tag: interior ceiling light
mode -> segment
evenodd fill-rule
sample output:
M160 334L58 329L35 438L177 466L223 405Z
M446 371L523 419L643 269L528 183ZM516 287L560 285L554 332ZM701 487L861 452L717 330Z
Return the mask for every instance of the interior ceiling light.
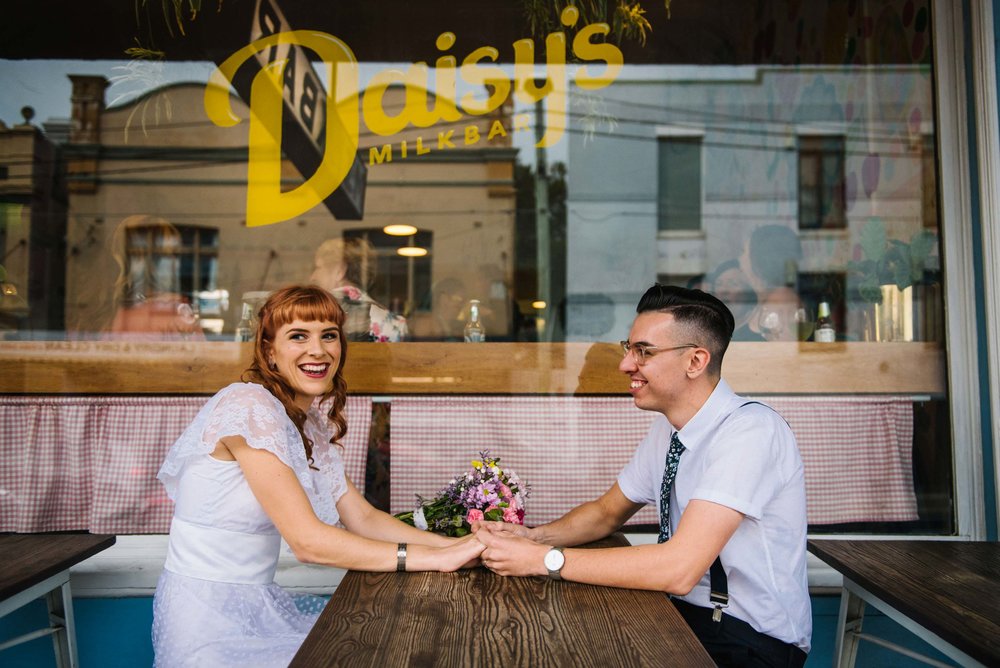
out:
M417 228L411 225L403 224L392 224L384 227L383 230L384 233L392 236L410 236L416 234Z
M405 246L397 249L397 254L408 257L419 257L426 256L428 252L426 248L411 246Z
M540 310L546 308L547 305L545 301L541 300L536 300L531 303L532 308Z

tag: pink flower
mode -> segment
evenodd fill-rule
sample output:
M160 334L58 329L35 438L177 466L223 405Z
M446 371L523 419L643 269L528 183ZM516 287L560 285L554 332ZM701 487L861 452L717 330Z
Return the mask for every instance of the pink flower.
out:
M500 485L500 496L506 499L509 499L512 495L510 488L506 485L502 483Z
M518 511L510 507L506 507L503 511L503 518L504 522L517 524L521 523L520 519L518 515Z
M522 509L517 509L516 512L518 520L516 523L521 524L525 523L524 522L525 511Z
M470 524L476 521L482 521L484 518L484 514L482 510L476 509L470 509L466 517L466 521Z

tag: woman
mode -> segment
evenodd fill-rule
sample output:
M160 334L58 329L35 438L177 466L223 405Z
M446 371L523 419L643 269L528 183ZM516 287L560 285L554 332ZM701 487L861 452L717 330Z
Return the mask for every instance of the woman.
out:
M344 313L330 294L318 287L293 286L274 292L261 309L252 363L243 378L249 382L231 384L212 397L169 452L158 476L176 504L170 531L167 560L154 599L153 640L156 666L287 666L325 603L320 597L289 594L273 582L282 538L300 561L368 571L417 570L453 571L476 560L483 547L475 541L450 539L415 529L372 507L346 477L337 441L345 434L346 386L341 373L347 349L342 334ZM321 397L329 412L321 414L315 400Z

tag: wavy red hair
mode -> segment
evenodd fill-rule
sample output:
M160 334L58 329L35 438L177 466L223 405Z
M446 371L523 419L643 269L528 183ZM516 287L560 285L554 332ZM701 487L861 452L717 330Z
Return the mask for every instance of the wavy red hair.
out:
M281 401L287 414L299 431L308 461L313 464L312 452L313 444L303 431L307 415L294 402L295 393L286 380L268 365L268 357L274 337L281 327L296 320L307 322L333 322L342 330L345 318L344 312L334 297L324 289L313 285L294 285L277 290L270 295L258 313L258 325L251 364L242 375L242 380L262 385ZM334 434L330 442L337 445L347 432L345 412L347 389L342 372L347 354L347 341L341 330L341 356L333 378L331 390L322 397L322 403L331 402L327 415L334 426Z

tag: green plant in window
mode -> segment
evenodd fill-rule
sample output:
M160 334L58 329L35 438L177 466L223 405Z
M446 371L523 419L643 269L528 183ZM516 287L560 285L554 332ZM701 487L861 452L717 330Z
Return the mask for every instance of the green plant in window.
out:
M581 16L576 25L580 26L605 22L612 28L608 38L621 45L623 39L636 41L645 47L648 33L652 31L652 25L646 17L646 10L637 2L618 0L612 4L605 0L522 0L523 13L532 36L544 43L545 36L555 30L566 30L559 20L562 11L569 6L575 6ZM612 132L617 125L617 118L605 110L603 98L580 91L574 91L574 103L582 109L579 122L587 141L602 127L606 127L608 132ZM665 0L664 5L670 19L671 0ZM613 8L609 20L609 3Z
M637 41L644 46L652 26L645 15L646 11L639 2L630 2L626 0L618 0L612 4L605 0L522 0L524 15L532 35L541 39L555 29L561 29L558 17L567 6L575 6L580 14L579 26L606 21L610 24L615 41L621 43L623 38ZM670 15L671 0L664 0L668 19ZM613 9L609 20L609 3Z
M622 36L639 41L644 47L646 43L646 33L651 30L651 25L645 17L645 11L638 2L631 4L622 1L615 10L613 22L613 29L620 42ZM669 14L669 1L667 5Z
M871 219L862 230L856 254L861 256L860 260L849 261L847 268L857 282L857 288L862 299L872 303L882 303L882 286L893 285L902 290L924 281L929 259L936 242L936 235L928 230L920 230L913 235L908 242L888 237L883 219L875 217Z

